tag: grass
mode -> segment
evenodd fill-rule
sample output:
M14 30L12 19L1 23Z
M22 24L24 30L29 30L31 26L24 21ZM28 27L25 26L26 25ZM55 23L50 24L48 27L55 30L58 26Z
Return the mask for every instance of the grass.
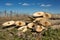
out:
M54 29L56 30L50 29L45 32L44 33L42 39L43 40L60 40L60 29Z
M40 33L32 32L29 30L27 32L24 33L21 33L21 35L19 36L17 34L18 33L17 29L15 28L11 30L5 30L3 31L4 30L0 31L0 40L37 40L38 39L38 36L40 38L40 36L38 34L40 34ZM53 29L50 29L42 33L42 37L41 37L42 40L60 40L60 29L55 29L54 31ZM40 40L40 39L39 40Z

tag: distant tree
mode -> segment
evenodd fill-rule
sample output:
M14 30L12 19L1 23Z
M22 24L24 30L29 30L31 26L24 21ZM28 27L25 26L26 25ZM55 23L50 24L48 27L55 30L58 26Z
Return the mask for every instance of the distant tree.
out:
M4 14L5 18L7 15L7 11L5 9Z
M2 14L2 13L0 10L0 18Z
M13 11L11 9L10 14L10 18L12 18Z

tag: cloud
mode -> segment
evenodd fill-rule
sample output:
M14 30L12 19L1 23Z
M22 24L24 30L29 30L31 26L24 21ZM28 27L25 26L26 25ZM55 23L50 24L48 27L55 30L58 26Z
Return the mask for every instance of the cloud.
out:
M49 4L41 4L40 6L45 7L49 7L53 5Z
M49 5L45 5L48 6L53 6L51 4L47 4Z
M17 3L20 4L22 3Z
M41 4L40 6L47 6L45 4Z
M5 5L10 6L14 4L11 3L5 3Z
M29 6L31 4L25 3L21 4L24 6Z

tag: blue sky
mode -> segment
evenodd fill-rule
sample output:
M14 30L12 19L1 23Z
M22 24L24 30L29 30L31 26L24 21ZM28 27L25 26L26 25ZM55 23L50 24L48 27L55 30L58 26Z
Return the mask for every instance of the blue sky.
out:
M53 13L60 13L60 0L0 0L0 11L4 11L6 9L8 11L10 11L11 10L20 12L25 13L33 13L39 11L41 11Z

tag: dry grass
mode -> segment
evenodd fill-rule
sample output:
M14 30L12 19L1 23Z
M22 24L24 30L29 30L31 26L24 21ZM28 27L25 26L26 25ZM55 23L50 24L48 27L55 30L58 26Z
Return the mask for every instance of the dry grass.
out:
M60 14L52 14L52 18L50 18L55 20L57 19L60 19Z
M60 20L49 20L52 24L53 25L59 25L60 24Z

